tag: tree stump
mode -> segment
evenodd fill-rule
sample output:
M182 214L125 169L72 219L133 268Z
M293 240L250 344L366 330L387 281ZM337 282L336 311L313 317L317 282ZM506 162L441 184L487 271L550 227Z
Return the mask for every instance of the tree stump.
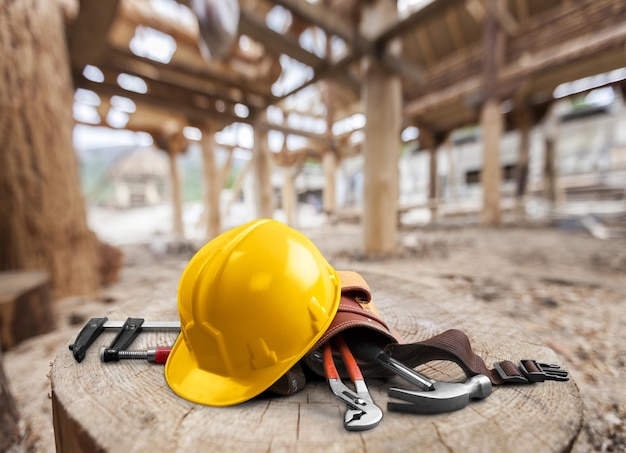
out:
M31 337L49 332L54 328L54 320L51 309L50 284L50 278L48 273L44 271L8 271L0 273L0 342L2 349L7 350L24 340Z
M4 452L13 447L13 451L18 451L16 446L22 442L22 429L20 426L20 416L15 401L9 388L7 379L4 370L2 360L2 351L0 347L0 451Z
M324 380L309 382L304 390L289 397L263 395L233 407L210 407L194 404L178 397L170 390L165 380L162 366L136 361L100 363L97 349L109 344L114 335L107 333L91 346L84 361L77 364L66 348L58 354L51 371L53 412L57 451L69 452L160 451L181 452L332 451L416 451L443 452L467 450L484 452L563 451L571 447L582 424L582 403L575 382L546 382L529 385L496 386L491 396L456 412L437 415L417 415L386 411L387 389L392 386L410 388L409 384L398 378L387 380L367 380L373 399L385 413L380 425L374 429L361 432L347 432L342 425L346 406L335 397ZM445 289L417 281L409 281L377 273L363 272L381 315L408 341L419 341L453 327L467 332L474 349L488 364L505 359L516 361L527 358L553 363L560 362L554 352L510 320L496 317L466 300L460 300ZM109 319L123 319L127 316L140 316L152 320L178 320L174 294L168 301L131 301L108 315ZM457 365L447 362L432 362L417 369L433 378L443 380L462 380L464 376ZM144 333L136 340L132 350L174 344L175 334Z

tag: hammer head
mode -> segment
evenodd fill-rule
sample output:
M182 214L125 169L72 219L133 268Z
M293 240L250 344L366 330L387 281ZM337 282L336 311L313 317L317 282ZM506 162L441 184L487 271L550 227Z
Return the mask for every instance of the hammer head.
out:
M477 375L472 377L463 383L452 383L435 381L434 385L435 389L431 391L417 391L395 388L389 388L389 396L409 402L411 404L388 402L388 410L424 414L435 414L455 411L464 408L469 403L470 399L483 399L490 395L492 390L492 385L490 379L483 375Z

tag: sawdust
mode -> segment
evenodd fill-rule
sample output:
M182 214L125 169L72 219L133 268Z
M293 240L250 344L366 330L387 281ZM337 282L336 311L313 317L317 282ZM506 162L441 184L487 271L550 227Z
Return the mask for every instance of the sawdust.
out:
M474 227L452 228L405 229L400 232L401 247L397 256L384 258L364 258L359 252L361 238L358 225L329 225L305 231L336 268L386 273L409 279L418 277L446 287L454 296L504 317L510 318L538 336L557 352L579 388L584 404L584 425L573 447L573 452L602 451L624 451L626 447L626 394L622 380L626 369L626 330L624 326L626 307L626 239L599 240L593 238L584 230L563 230L538 226L492 229ZM148 302L157 298L175 301L178 279L192 253L189 248L181 248L175 253L155 255L148 245L123 245L124 263L119 282L107 287L99 299L69 298L57 302L56 311L58 329L53 333L27 341L4 355L4 366L23 417L29 425L27 444L32 452L55 451L47 374L50 364L89 317L106 315L118 303L134 297Z

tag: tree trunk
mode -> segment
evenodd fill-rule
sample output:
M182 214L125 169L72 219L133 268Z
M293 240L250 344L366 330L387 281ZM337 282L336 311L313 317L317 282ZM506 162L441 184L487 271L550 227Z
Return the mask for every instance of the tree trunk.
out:
M41 268L50 271L54 296L58 297L71 294L87 294L95 292L99 286L97 242L96 236L88 229L84 201L80 191L77 160L72 146L72 115L73 93L61 11L56 1L16 0L0 0L0 266L0 270Z

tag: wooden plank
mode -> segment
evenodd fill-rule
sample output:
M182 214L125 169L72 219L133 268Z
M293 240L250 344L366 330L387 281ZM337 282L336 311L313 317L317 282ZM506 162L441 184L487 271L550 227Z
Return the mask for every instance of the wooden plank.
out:
M0 271L0 348L7 351L26 339L52 331L55 327L50 290L50 276L48 272L36 270L21 270L17 271Z

